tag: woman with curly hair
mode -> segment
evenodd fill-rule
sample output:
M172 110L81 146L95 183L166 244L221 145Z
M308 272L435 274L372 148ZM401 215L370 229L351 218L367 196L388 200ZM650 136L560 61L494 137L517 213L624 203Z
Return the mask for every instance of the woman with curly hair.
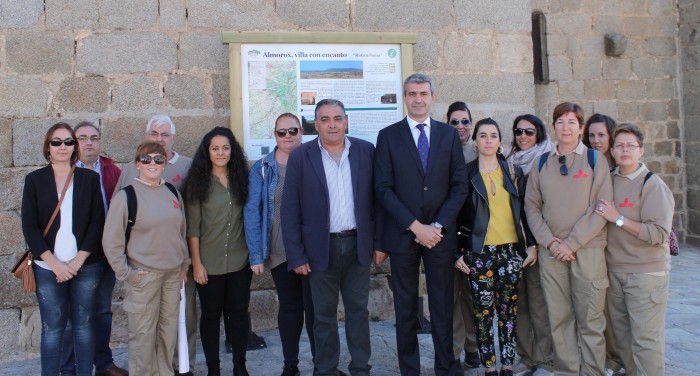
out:
M513 376L513 363L516 351L516 320L518 293L523 268L534 264L537 260L536 241L528 229L524 217L523 205L525 182L522 170L518 167L510 168L501 152L501 133L497 123L491 117L477 121L472 138L475 142L478 154L477 159L467 164L468 194L459 218L460 229L469 229L461 239L461 253L454 267L468 275L470 280L474 310L474 320L480 359L485 368L485 376L497 376L493 326L494 315L498 314L498 332L502 366L500 376Z
M217 127L205 135L197 150L184 185L187 219L187 236L192 259L194 279L197 285L201 305L200 334L208 369L208 375L220 375L219 346L219 325L222 313L232 341L233 375L248 375L245 356L249 329L249 316L248 312L252 274L249 263L243 224L243 207L247 199L248 189L248 176L247 157L229 128Z

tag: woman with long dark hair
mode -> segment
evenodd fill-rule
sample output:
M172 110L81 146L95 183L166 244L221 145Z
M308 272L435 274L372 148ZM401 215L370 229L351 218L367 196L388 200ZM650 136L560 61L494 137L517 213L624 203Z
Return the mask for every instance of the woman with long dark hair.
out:
M538 375L551 374L552 364L552 343L548 317L548 313L540 280L539 265L535 265L523 269L523 281L519 288L518 311L518 327L516 351L520 357L519 363L515 365L514 370L516 374L527 369L533 372L539 371ZM512 147L507 157L509 163L521 169L526 181L532 168L543 153L551 152L553 145L547 135L544 122L536 116L531 114L524 114L515 118L512 127L513 136Z
M78 375L92 375L95 341L92 312L95 308L96 287L102 274L104 257L100 243L104 221L104 213L99 174L86 169L75 169L75 164L79 159L79 150L74 131L67 123L55 123L46 133L43 144L43 154L49 165L27 174L25 181L21 206L22 228L25 240L35 260L33 267L36 280L36 292L42 323L40 351L42 375L57 375L59 371L64 331L69 317L72 321L75 350L76 370ZM45 231L58 204L60 208L49 228Z
M521 168L509 168L501 151L501 133L497 123L490 117L477 122L472 136L478 151L477 159L467 164L468 194L460 215L460 228L470 229L462 240L462 253L454 266L469 277L474 305L475 326L481 362L486 369L485 376L497 376L494 344L493 323L494 315L498 315L498 332L502 366L500 376L512 376L516 344L518 287L522 276L522 269L537 262L536 242L528 230L524 219L523 202L525 183Z
M197 150L188 174L183 184L185 195L187 218L187 235L193 266L193 273L200 299L202 313L200 321L200 333L209 376L220 375L219 344L219 325L222 313L228 323L229 337L232 341L233 375L247 375L245 354L249 330L249 307L252 272L249 267L248 254L243 225L243 209L248 193L248 175L247 158L230 129L222 127L216 127L204 136Z
M612 118L606 115L595 113L589 117L585 124L582 137L582 141L585 146L600 151L604 155L611 169L616 166L615 161L612 155L613 135L615 129L617 125L616 121Z
M287 162L290 154L302 144L302 128L299 120L294 114L284 113L277 118L275 124L276 146L273 152L259 160L253 166L249 175L249 196L244 210L246 235L250 256L251 267L255 275L262 275L264 266L269 268L276 288L279 302L278 323L284 361L282 376L299 376L299 342L305 321L312 353L314 354L313 319L314 314L308 277L289 270L282 238L280 214L282 195L287 168Z

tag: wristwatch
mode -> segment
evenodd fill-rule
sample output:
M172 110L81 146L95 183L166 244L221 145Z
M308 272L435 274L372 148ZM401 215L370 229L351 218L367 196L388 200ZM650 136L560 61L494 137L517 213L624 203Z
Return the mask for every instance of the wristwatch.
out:
M616 226L621 228L622 226L623 228L625 218L622 214L615 222Z

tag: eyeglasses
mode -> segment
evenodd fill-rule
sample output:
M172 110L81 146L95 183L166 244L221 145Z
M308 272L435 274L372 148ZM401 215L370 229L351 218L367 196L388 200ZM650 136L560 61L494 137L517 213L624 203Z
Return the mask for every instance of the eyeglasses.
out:
M49 141L49 144L54 147L60 147L62 143L69 147L74 146L76 142L74 138L68 138L64 140L57 139L53 139Z
M634 151L640 148L640 146L641 145L629 143L631 144L615 144L613 147L613 149L620 150L625 150Z
M449 124L453 126L457 126L461 123L463 126L467 126L472 123L471 122L469 119L465 118L461 119L454 119L450 120Z
M561 155L560 157L559 155L558 161L561 165L560 168L560 172L562 176L567 176L568 174L568 169L566 165L566 157L565 155Z
M77 137L77 140L82 143L89 141L93 142L99 142L101 139L101 137L96 135L88 137L89 136L81 136Z
M148 155L141 155L139 158L140 163L145 164L151 164L152 161L156 163L158 165L163 165L166 161L166 157L162 155L159 154L154 156Z
M291 127L293 128L283 129L277 129L275 132L278 137L282 138L286 136L288 132L290 136L296 136L299 132L299 128L297 127Z
M536 129L534 128L516 128L514 129L514 133L516 136L520 136L524 133L528 136L532 137L533 136L536 134Z
M164 139L169 138L173 135L172 134L166 133L160 133L153 131L149 133L150 138L151 137L157 139L159 136Z

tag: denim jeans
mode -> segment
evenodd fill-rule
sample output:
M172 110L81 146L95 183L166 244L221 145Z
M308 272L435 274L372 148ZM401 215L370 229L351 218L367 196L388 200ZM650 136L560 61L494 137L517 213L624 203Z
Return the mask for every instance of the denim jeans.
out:
M84 264L78 274L68 281L59 284L53 271L34 266L37 286L36 292L42 324L41 346L40 344L42 376L54 376L59 373L64 332L70 314L73 325L73 339L75 346L77 376L92 375L93 364L95 349L95 341L93 321L96 293L104 263Z
M111 336L112 318L112 295L116 280L114 272L105 260L100 262L103 263L103 270L99 280L95 301L95 313L93 322L95 333L95 352L94 359L95 371L100 372L108 369L114 364L112 355L112 351L109 345ZM61 376L76 376L75 359L73 341L73 329L69 313L69 319L64 333L63 346L61 360Z

